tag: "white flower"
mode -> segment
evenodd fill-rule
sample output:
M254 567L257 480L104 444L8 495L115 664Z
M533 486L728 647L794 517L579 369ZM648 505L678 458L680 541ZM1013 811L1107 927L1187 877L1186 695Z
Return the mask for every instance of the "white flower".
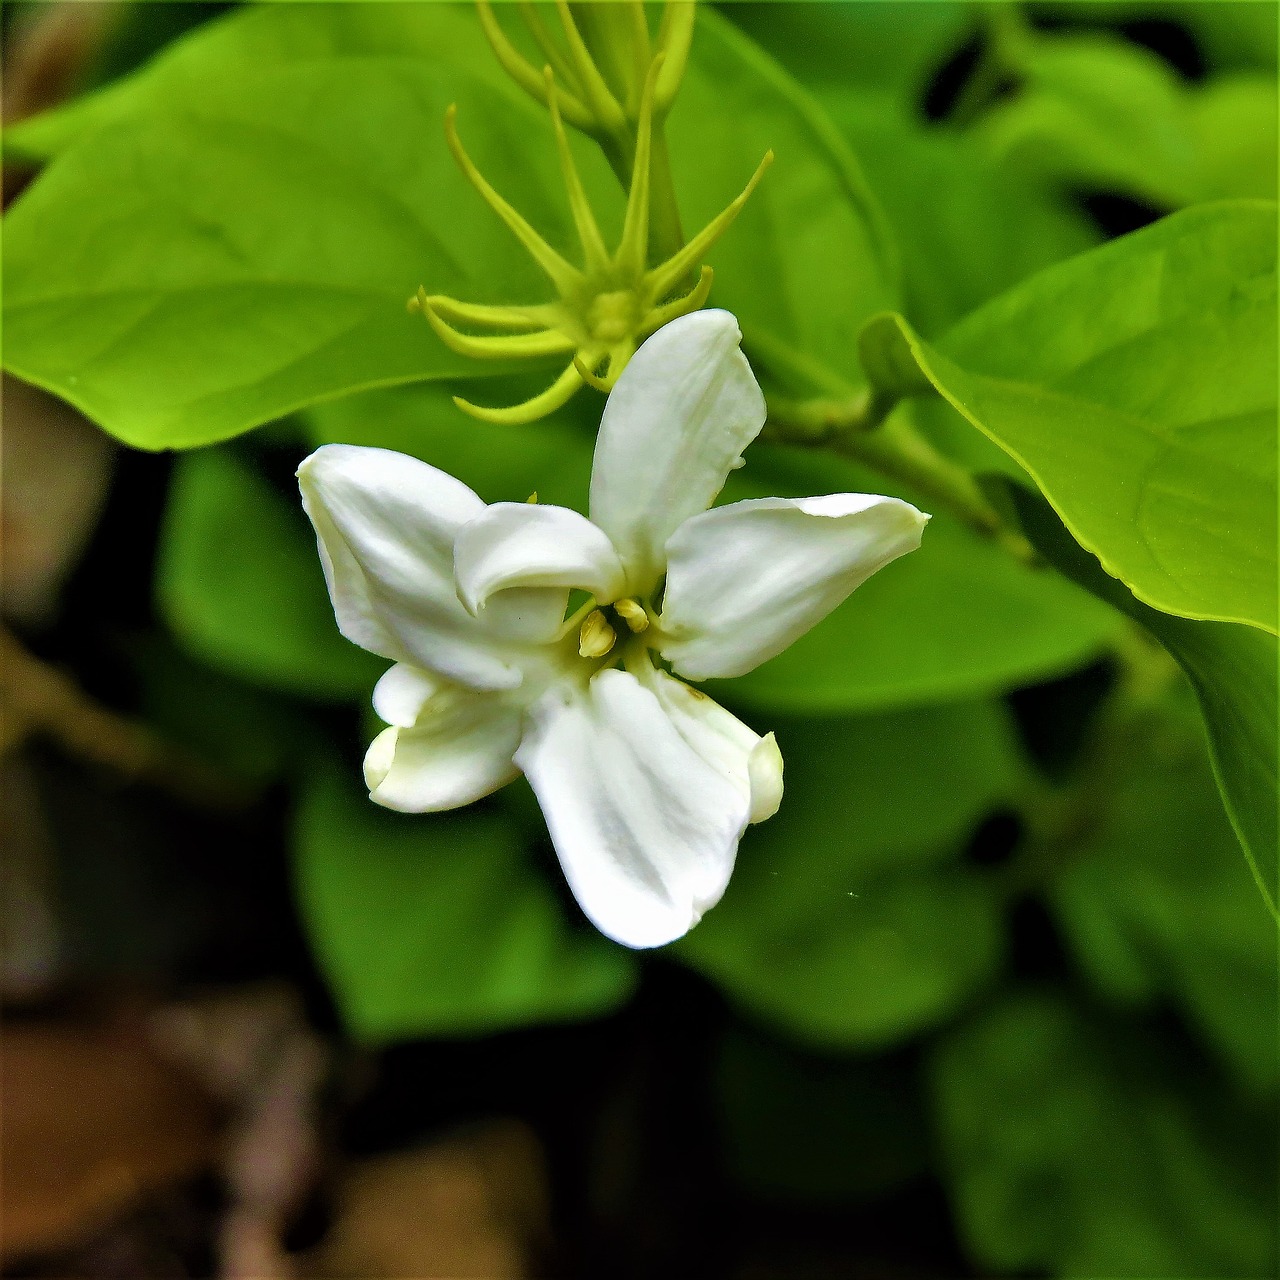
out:
M700 311L661 328L635 354L608 400L595 449L589 519L570 509L530 503L488 505L457 479L413 458L379 449L330 444L313 453L298 469L304 505L313 522L339 627L350 640L395 662L374 689L374 708L390 726L370 746L364 768L372 799L393 809L419 813L467 805L524 772L537 795L568 883L587 916L608 936L631 947L659 946L683 935L722 897L744 828L775 813L782 795L782 760L772 734L761 737L683 679L740 676L781 651L823 618L874 571L918 545L927 516L895 498L859 494L749 500L707 510L766 418L764 400L742 352L735 318L723 311ZM592 599L566 619L570 589L588 592Z

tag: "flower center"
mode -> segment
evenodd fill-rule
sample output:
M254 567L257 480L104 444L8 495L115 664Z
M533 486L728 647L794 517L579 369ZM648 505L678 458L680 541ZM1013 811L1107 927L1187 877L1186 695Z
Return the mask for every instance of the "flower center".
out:
M649 612L641 602L634 598L624 598L610 604L593 608L582 623L579 632L579 653L582 658L595 659L605 657L614 651L621 635L625 648L630 637L640 635L649 629L651 620Z
M638 293L634 288L599 293L591 300L588 310L588 326L591 336L599 343L611 346L621 343L640 328L642 310Z

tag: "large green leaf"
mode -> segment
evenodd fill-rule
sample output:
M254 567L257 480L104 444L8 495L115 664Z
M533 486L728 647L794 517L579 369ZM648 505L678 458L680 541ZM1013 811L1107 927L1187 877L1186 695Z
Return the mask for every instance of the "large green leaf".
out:
M66 398L126 442L143 447L183 447L223 438L320 398L365 386L439 376L464 368L403 305L424 278L436 289L470 296L500 286L525 295L539 287L528 264L496 219L481 215L442 143L439 123L454 100L474 151L532 216L556 226L551 152L515 142L539 127L538 112L516 91L485 83L490 56L469 15L451 6L301 6L246 11L180 44L166 73L147 76L121 109L63 153L18 200L5 219L5 361L11 371Z
M999 691L1068 670L1096 656L1117 633L1117 618L1050 572L1029 570L943 515L929 525L923 548L870 580L837 612L782 655L745 677L717 687L716 694L762 710L841 712L914 704ZM453 407L444 388L416 387L377 392L317 406L304 416L313 445L336 441L392 448L416 455L464 480L488 501L522 501L535 490L541 500L585 510L591 463L593 394L535 428L514 430L468 421ZM733 477L723 500L770 494L785 496L883 487L877 477L830 455L757 445L747 451L747 468Z
M349 1027L359 1039L376 1042L436 1035L482 1034L533 1023L588 1018L612 1010L627 998L635 981L633 956L583 925L573 926L508 819L494 810L417 817L395 814L372 805L354 776L345 779L332 763L319 762L306 781L294 828L295 872L304 918L318 956Z
M807 0L801 3L761 3L751 1L719 5L731 19L782 62L797 79L819 94L829 86L853 84L884 94L903 106L916 106L923 98L930 78L963 43L975 26L976 16L968 5L952 0L862 0L852 4L844 0Z
M962 1232L979 1271L1088 1277L1260 1277L1276 1274L1274 1114L1270 1107L1247 1113L1233 1109L1228 1089L1176 1041L1163 1044L1150 1028L1095 1023L1047 993L1008 998L978 1021L960 1028L938 1049L933 1070L941 1140Z
M1124 23L1152 20L1179 26L1192 34L1210 70L1258 69L1276 71L1278 53L1277 20L1280 10L1267 0L1211 0L1207 2L1170 4L1168 0L1090 0L1087 14L1093 22ZM1045 15L1072 23L1079 21L1082 11L1080 0L1040 0L1036 9Z
M994 162L979 141L960 129L927 124L904 111L892 99L844 82L817 88L818 100L851 142L885 211L902 255L907 315L926 336L940 332L982 303L1039 269L1097 244L1098 235L1084 214Z
M43 145L58 156L13 207L6 221L5 358L13 373L63 395L119 437L142 447L184 447L223 438L309 403L376 385L494 372L447 352L403 303L419 284L479 301L540 301L549 293L507 231L459 176L440 135L445 107L456 101L466 144L511 200L556 243L570 244L548 118L503 77L466 5L268 5L209 25L142 72L47 125ZM720 211L772 144L781 159L716 255L717 298L781 349L801 348L856 381L853 336L868 314L894 303L890 258L874 204L840 137L786 74L724 21L706 13L700 24L682 98L668 129L679 194L691 227ZM616 213L617 187L596 156L587 184ZM38 151L41 125L35 121L10 141ZM803 219L819 238L788 234Z
M1082 966L1108 996L1126 1005L1173 997L1250 1087L1265 1094L1280 1082L1276 1035L1280 1009L1277 998L1277 932L1263 911L1239 857L1235 836L1221 808L1189 694L1134 711L1108 732L1098 764L1107 771L1091 791L1095 804L1094 817L1070 848L1062 850L1063 870L1048 887L1052 904Z
M182 457L175 467L159 548L156 585L158 609L186 649L210 664L255 683L319 698L345 698L367 693L387 664L346 641L337 630L312 532L298 504L275 490L248 462L224 450L206 450Z
M1212 762L1224 802L1258 886L1272 913L1276 915L1280 800L1277 795L1278 649L1276 636L1235 624L1190 620L1166 614L1142 604L1072 539L1044 500L1015 485L1007 489L1023 527L1041 554L1061 572L1141 625L1165 646L1187 673L1205 719Z
M827 1048L879 1046L907 1037L949 1014L992 977L1003 949L999 905L980 877L961 866L947 864L965 835L991 807L1010 802L1020 782L1015 748L998 709L988 704L956 704L855 720L818 720L775 727L787 766L787 791L780 813L744 836L735 875L723 900L675 949L684 960L717 981L736 1003L807 1043Z
M864 349L877 371L911 371L905 389L917 391L921 374L966 418L1003 448L1033 477L1078 540L1147 604L1181 616L1247 623L1274 632L1277 624L1276 507L1276 208L1272 203L1243 201L1199 206L1039 274L978 310L933 348L921 341L899 317L878 317L864 335Z
M1193 103L1192 127L1197 138L1201 198L1253 197L1275 199L1277 195L1277 164L1280 147L1278 124L1280 110L1275 75L1241 73L1217 78L1198 92Z
M334 442L385 448L415 456L462 480L487 502L523 501L536 491L540 502L586 511L594 445L593 434L603 400L595 392L585 393L545 420L528 427L498 426L468 418L451 401L451 386L421 385L380 390L318 405L298 416L308 441L314 447ZM494 399L504 398L500 389Z

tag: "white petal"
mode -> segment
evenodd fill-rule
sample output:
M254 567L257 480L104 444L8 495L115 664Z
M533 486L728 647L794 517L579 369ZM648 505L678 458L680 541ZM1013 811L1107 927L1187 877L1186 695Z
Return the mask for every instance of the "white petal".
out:
M686 520L667 543L668 569L661 624L665 636L660 651L680 674L695 679L742 675L778 653L819 622L875 571L918 546L928 517L907 502L877 495L840 494L804 499L771 498L738 502Z
M409 727L415 724L425 704L442 689L443 685L439 678L410 664L398 663L386 671L373 688L372 703L375 713L390 726Z
M626 578L609 536L579 513L562 507L533 504L499 503L490 506L460 530L455 546L455 572L459 595L468 609L478 616L492 596L515 589L544 588L578 588L592 593L601 603L609 603L624 593Z
M534 706L516 761L537 794L565 875L580 906L602 933L629 947L653 947L683 936L720 898L731 874L739 839L748 819L748 803L741 790L687 744L655 696L630 674L611 669L598 673L585 689L561 685Z
M454 687L443 690L431 698L412 727L389 727L375 738L365 757L365 777L372 800L390 809L414 813L444 810L468 804L497 789L517 776L512 757L519 743L522 720L521 712L497 694L476 693Z
M783 794L783 763L773 733L761 737L707 695L656 669L644 682L652 690L682 737L700 756L734 784L750 805L750 822L755 823L765 820L777 812Z
M740 347L741 335L734 317L725 311L705 310L680 318L660 329L640 347L617 382L606 405L595 449L590 500L591 519L608 533L630 575L632 592L648 593L662 574L666 540L687 517L707 509L765 421L765 401Z
M482 689L515 687L521 680L520 645L476 623L459 602L453 580L453 546L457 530L484 510L484 502L461 482L416 459L387 450L327 444L304 461L298 472L304 507L315 526L331 598L342 633L360 646L398 661L409 661L463 684ZM554 593L545 593L545 601L521 601L526 616L525 637L531 644L554 632L564 612Z

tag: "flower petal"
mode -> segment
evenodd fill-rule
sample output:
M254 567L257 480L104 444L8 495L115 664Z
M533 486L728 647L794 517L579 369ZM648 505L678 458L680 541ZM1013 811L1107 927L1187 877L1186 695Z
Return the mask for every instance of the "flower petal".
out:
M427 702L413 727L389 727L375 738L366 755L364 769L371 800L387 808L412 813L446 810L471 803L511 781L517 774L512 757L519 743L522 723L521 711L498 694L478 693L453 687L439 691Z
M607 402L596 444L590 498L591 519L608 533L631 577L630 591L643 594L655 587L665 564L664 547L669 537L686 518L707 509L765 422L765 401L739 345L742 338L735 318L726 311L704 310L682 317L660 329L640 347L620 377Z
M482 627L468 614L457 597L453 575L453 546L458 529L485 510L483 501L461 482L414 458L387 450L327 444L304 461L298 472L304 507L317 531L321 557L340 630L357 645L398 661L408 661L474 688L508 688L521 683L520 645L512 635L534 644L555 631L563 615L563 600L552 591L539 598L521 600L501 619L504 627Z
M397 663L386 671L373 688L372 702L375 713L389 725L408 728L415 724L426 703L442 689L442 682L430 673L407 663Z
M643 681L651 689L687 744L735 785L750 804L749 822L758 823L774 815L778 809L783 795L783 761L773 733L761 737L707 695L659 670Z
M804 499L771 498L739 502L695 516L684 523L667 543L668 571L661 624L665 637L660 649L679 674L694 679L742 675L778 653L819 622L875 571L918 546L928 517L903 500L875 495L840 494Z
M458 592L465 606L478 617L491 596L514 589L545 588L578 588L592 593L601 603L609 603L625 592L626 580L621 563L607 535L578 512L561 507L528 503L500 503L489 506L460 530L455 546L455 570Z
M602 933L629 947L653 947L683 936L720 898L731 874L739 839L748 819L748 801L740 789L688 745L655 695L630 674L609 668L598 673L584 689L559 685L534 706L516 761L536 792L568 883L583 910Z

